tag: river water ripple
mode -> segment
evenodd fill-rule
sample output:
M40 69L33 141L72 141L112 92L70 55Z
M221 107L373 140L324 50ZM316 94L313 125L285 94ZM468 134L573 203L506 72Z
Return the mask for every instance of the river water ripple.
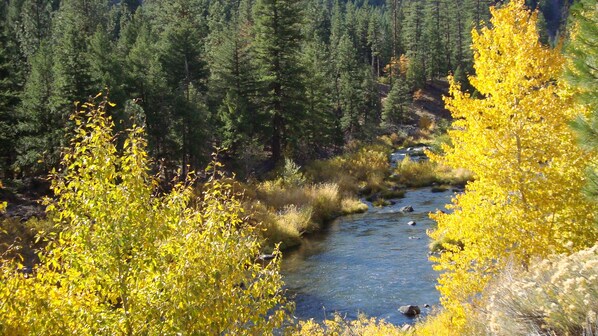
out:
M367 213L342 217L332 223L326 231L305 238L299 249L285 253L282 264L282 271L289 295L296 303L295 316L301 319L313 318L318 321L330 318L333 312L338 312L350 319L355 319L360 311L371 317L383 318L394 324L413 323L412 319L403 316L398 310L400 306L410 304L419 305L424 316L429 310L423 308L423 304L438 305L439 295L435 288L437 275L428 259L428 245L430 241L425 230L435 227L434 222L428 218L428 213L441 209L450 201L453 192L432 193L430 187L408 191L403 199L398 199L395 205L382 208L371 207ZM415 209L410 213L402 213L399 209L410 204ZM415 226L406 225L411 220L417 222Z

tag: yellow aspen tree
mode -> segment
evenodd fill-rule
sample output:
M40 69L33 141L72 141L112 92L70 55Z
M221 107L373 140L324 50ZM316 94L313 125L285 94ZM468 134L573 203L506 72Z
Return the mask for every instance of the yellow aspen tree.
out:
M278 256L267 265L256 262L261 248L256 229L246 223L240 200L233 194L231 186L219 179L216 167L200 199L196 198L191 178L176 184L168 193L161 190L157 179L149 174L149 163L143 129L135 126L126 131L122 151L118 150L113 130L114 124L105 111L105 101L96 106L87 102L73 119L77 126L71 146L63 155L62 170L54 172L52 186L56 199L48 202L48 215L54 220L58 233L49 242L32 274L22 274L17 271L21 266L10 260L0 260L0 335L269 335L282 326L290 307L283 294Z
M594 220L597 207L580 193L584 183L584 167L593 154L582 151L576 146L575 137L568 124L575 116L571 100L557 83L564 61L559 49L552 49L538 42L537 13L528 11L521 0L516 0L500 8L491 8L492 17L490 27L472 31L475 74L469 79L478 92L474 95L461 91L459 84L450 78L450 96L444 99L455 120L450 135L452 145L444 146L445 156L433 156L433 160L450 166L467 168L473 172L475 180L466 186L465 193L455 196L450 206L452 213L437 213L432 215L439 225L430 235L433 239L445 241L445 252L432 258L440 272L439 285L442 305L457 318L455 323L463 322L467 311L476 301L487 282L510 262L526 266L537 257L541 258L551 254L572 252L594 244L598 236Z

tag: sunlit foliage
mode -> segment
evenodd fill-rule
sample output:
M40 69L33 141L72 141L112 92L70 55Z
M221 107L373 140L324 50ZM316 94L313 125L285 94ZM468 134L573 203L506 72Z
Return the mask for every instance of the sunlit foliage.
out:
M157 179L150 175L143 128L135 126L126 131L121 155L117 147L111 119L104 112L109 103L105 101L97 105L83 104L73 119L78 126L70 147L63 156L62 170L52 173L52 187L57 199L47 201L50 218L54 218L58 231L41 254L41 262L30 275L16 271L20 266L9 260L3 261L0 273L0 335L57 335L66 333L80 335L182 335L205 334L216 335L269 334L284 321L288 307L282 292L278 258L265 265L255 262L261 247L253 229L244 222L244 215L239 202L227 184L218 180L217 168L210 171L212 178L200 200L194 200L190 179L176 183L170 192L160 192Z
M506 270L490 287L486 306L481 315L475 317L486 333L494 335L595 335L598 331L598 245L570 255L555 255L539 262L526 271L515 268Z
M439 279L442 304L458 318L463 317L469 304L476 303L478 296L490 279L510 261L526 266L532 257L544 257L552 253L564 253L578 250L594 243L598 235L593 223L596 206L588 201L580 191L584 183L584 165L591 157L576 147L574 136L568 124L576 112L571 107L571 101L556 83L564 62L559 49L551 49L540 44L536 27L537 13L526 10L522 1L514 1L501 8L492 10L491 27L472 32L476 75L470 77L470 81L477 91L476 97L461 91L459 85L451 79L450 97L445 103L455 119L450 135L453 146L444 145L446 156L432 156L436 161L455 167L464 167L473 172L476 181L468 183L465 193L454 197L451 214L438 213L432 216L438 223L438 229L431 233L432 238L458 242L444 247L448 250L434 258L436 269L442 272Z

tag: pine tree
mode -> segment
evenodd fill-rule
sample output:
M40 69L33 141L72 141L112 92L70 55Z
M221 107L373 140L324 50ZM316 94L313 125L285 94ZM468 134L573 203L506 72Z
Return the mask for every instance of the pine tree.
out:
M342 134L340 130L334 110L333 91L334 91L333 82L330 80L333 75L332 61L330 61L329 52L324 42L315 37L312 40L304 44L302 54L302 64L304 64L306 73L305 80L305 106L307 118L304 122L307 134L301 151L309 157L315 157L317 150L323 150L332 146L342 144Z
M160 60L159 37L155 30L151 26L149 20L144 17L142 10L138 10L133 20L121 36L120 44L133 41L126 57L125 67L126 71L126 85L129 95L138 100L145 113L150 154L158 160L162 161L169 176L176 168L174 163L175 157L172 153L176 153L178 146L175 136L172 131L173 125L171 97L163 67Z
M159 68L153 70L162 74L158 77L165 82L165 92L159 94L159 102L163 107L163 111L156 111L155 121L160 121L154 126L156 132L165 132L163 152L170 164L181 167L180 173L185 177L189 168L196 169L204 162L211 148L205 146L210 119L207 109L206 81L208 76L205 57L205 39L208 33L207 21L205 15L208 10L208 2L203 0L183 1L165 1L157 0L149 2L148 6L149 30L154 30L158 37Z
M596 10L597 0L582 0L572 8L570 25L571 37L566 49L567 64L565 74L566 81L572 88L573 93L577 100L578 104L577 108L586 114L578 117L573 125L578 134L580 144L584 149L596 152L598 148L598 62L596 58L598 51L598 14ZM588 171L590 175L587 190L593 199L598 199L598 169L593 165Z
M18 29L16 32L22 52L28 58L32 57L43 42L49 38L51 34L51 16L54 9L52 5L56 2L52 0L24 0L19 11L19 20Z
M424 6L422 1L414 0L409 0L405 6L405 16L402 37L409 63L409 68L408 77L412 86L419 87L424 84L426 75L426 61L424 33Z
M272 161L277 163L281 160L283 149L289 145L292 149L301 137L300 122L305 118L303 102L304 86L302 79L304 71L299 62L300 46L303 38L300 25L302 17L299 0L257 0L254 7L256 63L258 67L262 89L260 108L269 117L269 129L271 157Z
M449 43L444 39L443 30L444 22L446 19L442 0L432 0L427 3L424 12L423 35L422 37L425 41L426 73L426 77L432 79L445 75L448 70L448 65L446 62L446 57L444 54L443 46Z
M21 97L22 101L18 109L18 122L17 129L19 137L16 146L17 159L15 166L23 173L27 175L36 175L47 171L56 163L57 151L53 137L61 138L62 125L56 123L60 120L54 114L50 106L50 100L52 95L53 75L53 58L51 46L46 42L41 45L29 61L31 68Z
M340 114L341 126L346 138L353 138L360 132L360 119L362 100L361 83L362 85L362 73L357 60L355 48L347 33L341 39L337 48L336 71L336 75L338 79L337 90L337 110Z
M383 108L382 121L386 127L402 124L406 120L408 108L411 100L411 96L409 91L409 87L406 80L401 76L395 78L390 91L384 103Z
M16 141L16 131L14 126L16 122L16 109L20 101L19 93L23 85L23 73L22 68L24 64L18 42L15 37L15 28L16 22L14 15L10 15L12 3L1 2L0 5L0 176L8 175L12 164L15 160L15 154L14 150Z
M219 133L222 144L234 154L250 139L256 136L256 132L264 121L263 116L258 114L258 107L255 100L257 93L256 70L252 60L254 55L250 39L250 24L244 19L238 17L238 13L229 24L229 28L221 32L213 33L218 44L213 46L210 55L210 67L211 71L210 88L212 99L216 100L216 108L217 117L222 125Z

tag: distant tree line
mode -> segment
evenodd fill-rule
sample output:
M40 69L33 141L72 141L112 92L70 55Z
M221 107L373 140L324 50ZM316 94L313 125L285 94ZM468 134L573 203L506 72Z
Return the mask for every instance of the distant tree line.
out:
M491 0L389 0L385 2L313 0L197 0L2 0L0 7L0 177L41 175L56 166L72 125L69 117L75 109L73 102L84 102L106 87L115 106L111 112L117 128L123 130L135 123L145 124L151 156L168 172L201 168L215 147L227 148L225 153L237 169L248 171L248 162L279 162L284 156L302 160L334 153L348 140L367 138L383 127L402 123L413 90L426 82L452 72L462 81L472 67L470 30L488 19ZM391 85L388 102L382 109L379 85L381 81Z

